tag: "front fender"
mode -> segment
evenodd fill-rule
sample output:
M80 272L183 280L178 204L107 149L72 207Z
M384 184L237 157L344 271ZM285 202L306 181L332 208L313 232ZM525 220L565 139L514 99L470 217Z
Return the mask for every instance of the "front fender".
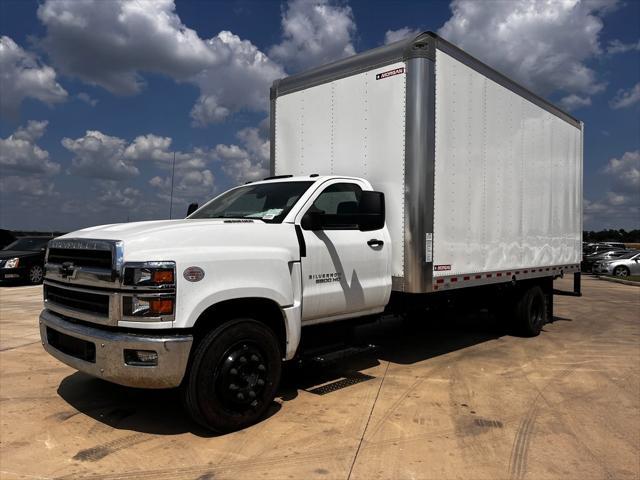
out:
M180 325L179 328L189 328L194 326L196 322L200 317L208 308L225 301L247 298L259 298L272 301L282 308L286 308L292 305L279 291L263 287L253 286L246 286L248 287L230 289L213 293L201 299L194 307L189 314L184 326Z
M264 260L249 267L245 262L229 262L224 269L221 262L206 269L216 274L205 275L201 282L189 282L183 279L178 284L178 298L176 308L176 318L173 324L173 328L192 328L207 309L222 302L247 298L259 298L273 301L282 311L286 336L286 349L285 360L291 359L295 354L299 344L301 329L301 271L299 262L284 262L280 259Z

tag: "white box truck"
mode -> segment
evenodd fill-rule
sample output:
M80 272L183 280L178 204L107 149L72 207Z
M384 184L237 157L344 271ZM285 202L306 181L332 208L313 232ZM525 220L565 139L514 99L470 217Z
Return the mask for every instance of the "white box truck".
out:
M79 370L121 385L149 388L180 387L186 408L197 422L222 433L258 422L274 398L283 362L295 358L308 326L351 319L373 318L382 312L403 313L445 301L496 307L523 335L536 336L552 315L552 279L579 271L582 224L582 124L568 114L430 32L274 82L271 92L271 177L224 192L182 220L143 222L93 227L62 236L49 243L40 327L43 346L51 355Z

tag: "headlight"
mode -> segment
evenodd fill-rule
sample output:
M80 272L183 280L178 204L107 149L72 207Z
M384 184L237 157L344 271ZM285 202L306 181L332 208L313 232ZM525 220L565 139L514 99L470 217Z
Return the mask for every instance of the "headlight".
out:
M124 281L124 285L129 286L141 287L164 288L175 288L175 262L146 262L139 264L125 264L123 277Z
M171 295L155 296L146 296L140 293L140 295L123 296L123 315L127 317L152 317L156 318L167 317L172 317L174 314L175 296ZM161 318L164 320L170 320L173 318Z
M19 258L12 258L7 260L3 268L11 269L12 268L17 268L19 265Z

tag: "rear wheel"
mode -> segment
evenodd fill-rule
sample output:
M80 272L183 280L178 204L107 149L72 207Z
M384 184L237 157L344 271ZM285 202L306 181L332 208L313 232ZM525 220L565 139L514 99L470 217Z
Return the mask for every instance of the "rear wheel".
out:
M623 266L620 266L615 268L613 272L614 276L623 278L629 276L630 272L627 268Z
M42 282L44 274L43 269L40 265L35 265L30 268L29 273L29 282L34 285L39 284Z
M281 355L277 338L273 331L266 326L252 319L237 319L223 325L208 333L197 346L190 370L187 374L182 388L183 402L193 419L207 428L222 433L234 431L250 426L262 418L272 403L281 376Z
M543 327L548 322L548 311L546 299L542 289L538 286L534 286L525 291L518 300L515 309L515 313L518 330L522 336L531 337L539 335Z

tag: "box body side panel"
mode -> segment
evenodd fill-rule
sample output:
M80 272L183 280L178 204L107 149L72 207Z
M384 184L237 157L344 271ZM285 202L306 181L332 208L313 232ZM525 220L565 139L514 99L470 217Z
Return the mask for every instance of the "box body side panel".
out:
M434 277L574 263L580 263L581 241L581 180L582 158L580 129L486 77L438 49L436 55L436 112L434 228Z
M277 97L275 101L275 145L272 162L276 174L310 175L316 173L322 175L341 175L362 177L369 181L374 189L385 193L387 225L391 235L393 252L392 265L392 276L404 277L404 217L405 101L406 97L405 62L400 62Z

